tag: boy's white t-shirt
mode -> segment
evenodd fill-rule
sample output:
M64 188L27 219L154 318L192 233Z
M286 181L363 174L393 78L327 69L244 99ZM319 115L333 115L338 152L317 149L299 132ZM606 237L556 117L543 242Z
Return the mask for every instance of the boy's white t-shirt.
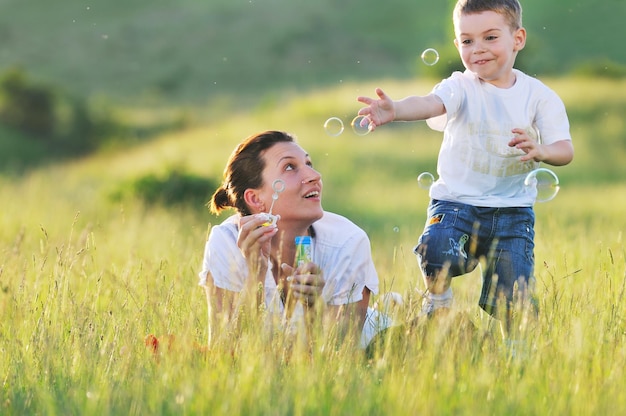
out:
M519 158L525 154L522 150L509 147L508 143L515 135L510 131L515 128L524 129L530 137L544 144L551 144L560 140L571 140L568 120L564 104L557 94L538 80L515 69L516 81L512 88L502 89L482 81L470 71L456 72L433 88L432 92L442 100L447 114L427 120L428 125L435 130L443 131L444 135L438 159L437 173L439 177L430 190L430 197L435 199L460 202L476 206L494 207L533 206L536 190L523 186L526 175L540 165L535 161L520 162Z
M369 239L364 231L345 217L325 211L323 217L312 225L315 235L312 239L312 253L313 261L322 271L325 282L322 297L328 305L339 305L361 301L364 287L368 287L373 294L378 294L378 276L371 257L371 248ZM233 215L219 225L212 227L210 234L205 246L202 270L199 274L200 285L206 285L207 273L210 272L215 286L229 291L240 292L243 288L248 275L248 268L244 257L237 245L238 228L237 223L238 215ZM272 272L270 262L265 280L265 298L268 311L283 313L283 307Z

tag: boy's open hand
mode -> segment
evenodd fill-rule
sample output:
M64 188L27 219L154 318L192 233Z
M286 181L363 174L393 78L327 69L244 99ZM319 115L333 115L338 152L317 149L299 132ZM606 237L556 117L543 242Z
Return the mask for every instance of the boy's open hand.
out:
M368 129L373 130L377 127L393 121L395 118L395 112L394 103L392 99L384 93L382 89L376 88L376 93L379 98L375 99L361 96L357 97L357 101L366 104L368 107L361 108L357 114L366 117L369 122Z

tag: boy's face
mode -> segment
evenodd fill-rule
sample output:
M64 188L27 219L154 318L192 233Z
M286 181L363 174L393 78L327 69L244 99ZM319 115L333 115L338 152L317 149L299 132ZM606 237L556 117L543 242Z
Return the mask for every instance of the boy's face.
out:
M517 53L525 46L526 32L523 28L512 30L504 16L492 11L479 12L481 13L462 14L455 23L455 38L454 42L460 54L464 66L484 81L501 88L509 88L516 82L512 70Z

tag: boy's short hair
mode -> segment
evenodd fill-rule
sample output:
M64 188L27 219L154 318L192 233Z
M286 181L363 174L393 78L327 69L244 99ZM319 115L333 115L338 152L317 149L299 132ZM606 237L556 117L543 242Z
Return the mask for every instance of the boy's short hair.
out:
M461 16L462 15L484 12L485 11L492 11L504 16L512 30L516 30L522 28L522 8L518 0L458 0L455 6L453 14L453 19L456 24Z

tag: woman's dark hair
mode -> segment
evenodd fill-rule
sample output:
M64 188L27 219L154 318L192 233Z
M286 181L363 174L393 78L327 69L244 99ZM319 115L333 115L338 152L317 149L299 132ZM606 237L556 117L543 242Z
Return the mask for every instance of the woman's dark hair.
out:
M208 205L211 212L217 214L228 208L234 208L242 215L250 215L251 213L244 199L244 192L248 189L258 189L263 185L262 173L265 167L265 161L261 154L277 143L284 142L295 142L295 138L288 133L279 131L268 131L250 136L237 146L231 155L224 170L222 185L215 191Z

